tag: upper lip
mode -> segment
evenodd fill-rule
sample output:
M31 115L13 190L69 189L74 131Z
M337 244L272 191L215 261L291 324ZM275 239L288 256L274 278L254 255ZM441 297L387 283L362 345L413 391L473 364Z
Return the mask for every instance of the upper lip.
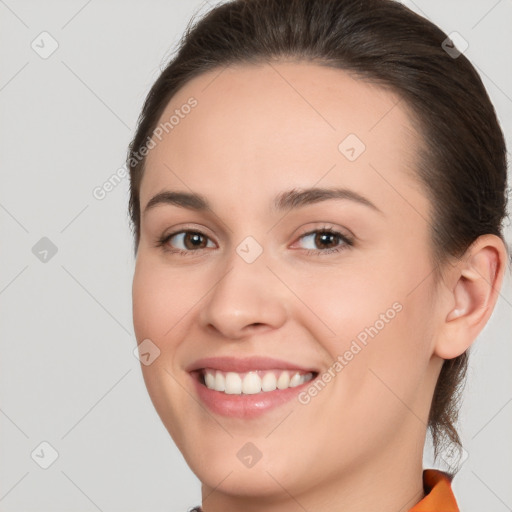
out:
M313 368L304 366L287 361L261 356L255 356L244 358L227 357L210 357L198 359L185 369L189 372L195 371L206 368L210 368L226 372L233 372L242 373L254 370L269 370L273 369L294 370L304 372L317 372Z

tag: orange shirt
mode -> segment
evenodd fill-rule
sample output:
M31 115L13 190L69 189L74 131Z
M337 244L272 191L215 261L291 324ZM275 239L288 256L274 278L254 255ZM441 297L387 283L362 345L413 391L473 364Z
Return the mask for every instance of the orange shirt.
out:
M448 474L438 470L432 469L423 470L423 482L426 496L408 512L460 512L451 488L451 478Z

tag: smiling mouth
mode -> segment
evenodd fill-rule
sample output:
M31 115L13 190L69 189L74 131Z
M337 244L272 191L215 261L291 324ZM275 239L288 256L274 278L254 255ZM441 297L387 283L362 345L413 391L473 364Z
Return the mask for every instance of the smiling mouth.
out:
M248 395L261 394L279 390L283 390L299 386L314 379L318 374L318 372L307 372L296 370L282 370L278 369L262 370L255 370L242 373L236 372L226 372L211 368L204 368L195 372L200 382L209 389L223 394L232 395Z

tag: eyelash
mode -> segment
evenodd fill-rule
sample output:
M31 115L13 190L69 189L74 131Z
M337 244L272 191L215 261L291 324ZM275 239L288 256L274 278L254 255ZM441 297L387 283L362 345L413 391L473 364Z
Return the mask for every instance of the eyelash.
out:
M316 256L341 252L349 247L353 246L353 240L340 232L335 230L325 225L324 227L315 229L303 234L299 238L298 240L316 233L326 233L338 237L343 244L334 248L314 250L310 249L305 250L307 255L316 255ZM208 238L210 238L199 230L187 229L183 229L166 235L164 235L157 240L156 247L160 247L163 251L184 256L191 256L203 249L192 250L172 249L167 248L166 245L174 236L184 233L193 233Z

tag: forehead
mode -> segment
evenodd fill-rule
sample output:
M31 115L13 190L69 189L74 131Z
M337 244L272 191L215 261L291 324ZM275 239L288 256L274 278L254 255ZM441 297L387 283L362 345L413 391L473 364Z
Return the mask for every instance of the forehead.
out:
M251 197L263 197L258 191L278 192L293 186L308 187L323 179L322 185L340 184L362 190L372 186L376 195L385 194L383 176L397 183L398 187L418 188L414 178L415 159L420 138L414 130L406 104L399 96L377 85L360 80L341 70L316 64L300 62L276 62L217 68L195 77L174 95L160 118L157 128L159 136L153 138L155 145L146 158L146 171L141 186L141 205L148 201L151 196L165 188L193 189L208 196L214 196L220 188L225 192L252 190Z

